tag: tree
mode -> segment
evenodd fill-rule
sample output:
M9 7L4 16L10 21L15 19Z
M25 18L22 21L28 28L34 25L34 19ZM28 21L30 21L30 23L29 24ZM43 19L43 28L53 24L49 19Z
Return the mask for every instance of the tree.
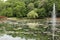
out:
M7 8L5 16L6 15L8 17L13 17L13 12L12 8Z
M37 18L38 16L38 14L34 11L33 10L27 14L27 17L30 18Z
M34 3L29 3L27 6L28 10L30 11L34 9Z
M37 11L39 18L45 18L47 15L45 9L46 8L41 8L37 10Z
M40 8L44 6L47 1L48 0L38 0L34 2L34 4L36 8Z
M27 13L31 12L32 10L36 10L34 11L38 13L36 14L40 14L38 16L40 17L38 18L47 17L45 16L49 17L50 16L51 18L51 13L53 9L53 3L57 4L56 5L56 8L57 16L60 16L60 0L55 1L57 0L8 0L5 2L4 2L0 0L0 15L10 17L27 17Z
M16 4L14 5L16 5L13 9L14 15L15 15L18 17L23 17L27 15L25 14L26 10L25 3L23 2L16 2ZM16 15L20 14L19 16Z
M18 1L20 0L13 0L15 1L9 0L5 3L4 2L4 6L2 10L1 9L1 13L5 16L10 17L14 16L12 17L22 17L26 16L26 10L25 3L23 2ZM4 11L4 12L3 13L3 11ZM17 16L18 15L20 16Z
M56 10L57 14L56 12L57 17L60 17L60 0L56 1L55 5L56 3Z

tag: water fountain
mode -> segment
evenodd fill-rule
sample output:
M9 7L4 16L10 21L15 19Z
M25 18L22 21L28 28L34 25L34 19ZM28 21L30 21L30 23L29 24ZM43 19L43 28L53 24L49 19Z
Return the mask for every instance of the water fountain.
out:
M52 19L52 36L53 40L54 40L55 34L55 32L56 20L55 8L55 3L53 4L53 8Z

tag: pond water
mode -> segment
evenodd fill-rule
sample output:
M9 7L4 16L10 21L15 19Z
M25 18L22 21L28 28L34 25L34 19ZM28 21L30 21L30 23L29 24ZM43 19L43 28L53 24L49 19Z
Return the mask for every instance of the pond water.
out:
M0 24L0 40L52 40L52 32L51 28L52 26L46 22L46 19L40 19L34 20L31 19L27 20L23 20L15 21L9 20L5 22L1 23ZM60 38L60 33L59 35L60 31L60 30L56 30L55 35L56 33L55 38L55 40L58 40L56 39L60 40L59 36ZM56 29L60 29L59 25L60 26L59 24L58 26L57 24Z
M6 34L2 36L1 35L0 40L26 40L25 38L15 37L11 37L13 36L7 35ZM36 39L26 39L28 40L34 40Z

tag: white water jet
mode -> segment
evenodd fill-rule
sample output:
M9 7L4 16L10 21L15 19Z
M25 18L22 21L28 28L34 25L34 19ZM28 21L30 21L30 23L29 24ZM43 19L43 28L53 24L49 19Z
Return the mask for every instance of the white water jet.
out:
M55 3L53 4L53 8L52 19L52 33L53 31L52 36L53 40L54 40L55 32L56 21L56 17L55 8Z

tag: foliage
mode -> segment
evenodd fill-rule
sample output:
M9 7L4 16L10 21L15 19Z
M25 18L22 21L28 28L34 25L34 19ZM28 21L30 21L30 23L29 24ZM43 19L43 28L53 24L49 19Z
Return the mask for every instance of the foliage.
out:
M34 11L33 10L27 14L27 17L30 18L37 18L38 16L38 14Z
M29 10L33 10L34 8L34 3L29 3L27 7Z
M25 3L23 2L16 2L16 4L14 5L17 5L13 8L13 12L16 17L22 17L26 15L25 13L26 9L25 11L26 7L25 9Z
M47 16L46 12L44 8L41 8L37 10L37 11L39 18L45 18Z
M42 18L51 16L51 15L53 8L53 3L57 4L56 5L56 8L57 16L59 16L60 18L59 14L60 16L60 0L55 1L57 0L8 0L5 2L0 0L0 14L1 16L14 17L21 17L19 18L23 17L27 17L27 14L33 10L34 10L37 12L38 16L38 18ZM37 9L38 10L36 10L36 9Z

